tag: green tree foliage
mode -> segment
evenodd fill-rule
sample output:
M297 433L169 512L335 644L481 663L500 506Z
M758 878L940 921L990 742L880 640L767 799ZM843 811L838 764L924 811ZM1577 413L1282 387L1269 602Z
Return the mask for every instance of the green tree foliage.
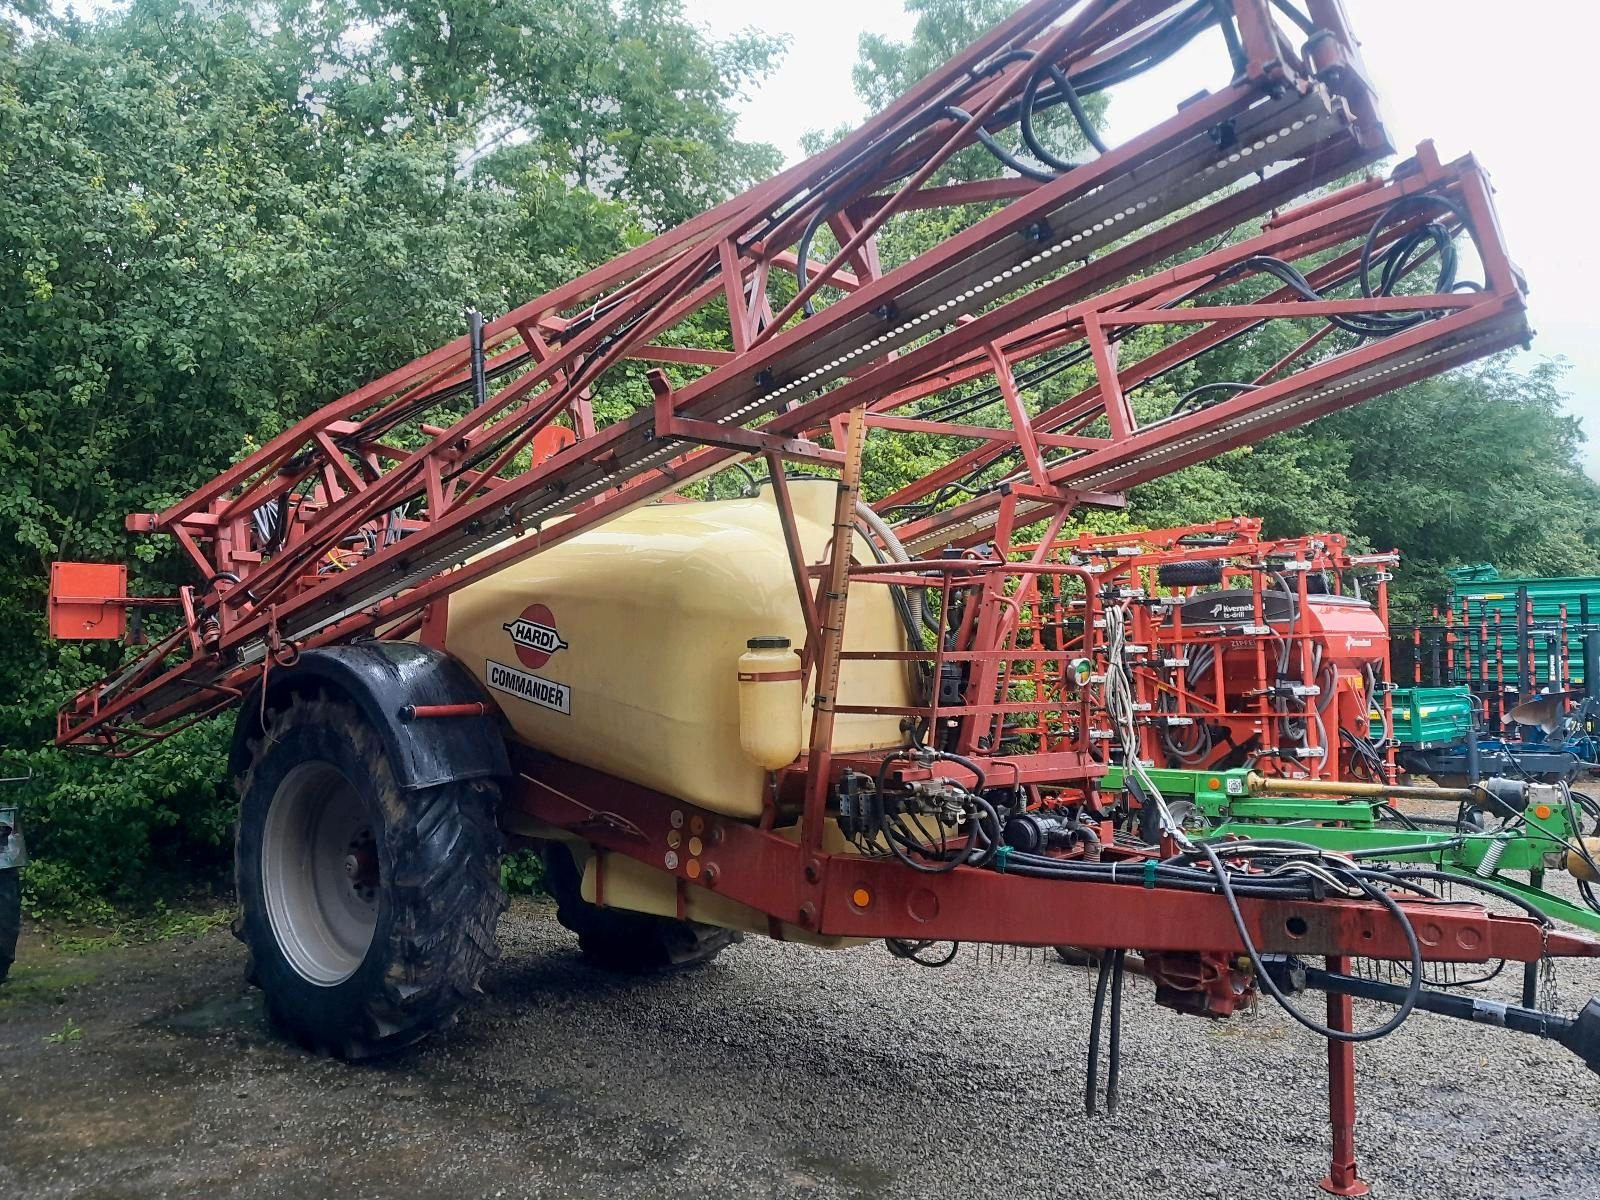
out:
M881 109L1020 7L1016 0L904 0L905 10L918 16L911 38L904 43L869 32L860 37L858 62L853 70L853 81L859 97L874 109Z
M1583 437L1579 419L1562 411L1561 365L1546 361L1524 374L1502 358L1392 393L1324 421L1317 429L1349 446L1350 527L1375 546L1400 548L1407 568L1406 583L1418 604L1439 597L1445 588L1444 567L1490 560L1507 575L1600 575L1600 487L1582 472L1579 455Z
M533 164L630 206L653 227L673 226L776 171L782 160L772 147L737 141L733 106L748 82L766 72L783 42L753 32L713 45L688 22L680 0L625 0L619 5L551 0L475 0L443 6L413 0L355 0L355 12L379 31L370 49L356 58L353 91L378 105L367 116L374 128L385 128L400 113L444 131L468 127L476 137L475 157L495 147L504 163Z
M107 764L45 752L55 705L110 664L115 646L47 643L43 635L44 582L51 559L139 560L131 586L137 594L165 594L191 579L172 547L124 533L126 512L160 510L312 409L460 333L464 304L499 312L566 280L772 170L776 152L734 139L732 100L768 68L779 45L756 34L714 44L669 0L575 5L544 0L430 6L371 0L356 4L136 0L123 14L53 20L40 5L0 10L0 734L0 775L31 766L30 831L40 865L31 878L66 899L136 881L145 868L219 850L228 818L220 768L226 728L201 726L130 762Z

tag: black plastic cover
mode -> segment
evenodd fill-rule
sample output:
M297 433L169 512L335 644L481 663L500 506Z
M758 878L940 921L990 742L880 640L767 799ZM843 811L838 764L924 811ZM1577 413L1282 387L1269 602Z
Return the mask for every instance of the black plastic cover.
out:
M452 717L403 722L399 711L409 705L448 705L484 702L492 714L495 707L475 677L456 659L442 651L414 643L372 641L305 651L292 666L273 666L267 677L267 708L279 707L292 694L320 691L352 702L384 739L397 784L408 789L429 787L457 780L511 775L504 735L494 716ZM260 684L246 695L234 731L229 760L230 775L237 779L248 766L249 742L262 736Z

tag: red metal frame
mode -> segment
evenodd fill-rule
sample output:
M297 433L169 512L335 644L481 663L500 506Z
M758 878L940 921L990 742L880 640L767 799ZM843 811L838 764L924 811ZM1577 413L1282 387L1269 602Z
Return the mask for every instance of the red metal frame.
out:
M196 593L196 625L173 634L116 678L81 695L61 715L60 742L114 751L208 707L206 687L240 688L282 644L306 648L384 629L437 597L755 450L792 453L796 437L824 432L863 395L874 400L970 353L1016 355L1006 340L1033 322L1369 161L1389 148L1355 70L1323 83L1284 48L1263 0L1239 0L1242 60L1231 83L1114 150L1052 180L1001 180L985 186L1012 199L893 272L880 274L873 237L897 212L940 205L959 217L975 189L924 187L938 165L974 143L983 128L1004 132L1031 75L1051 63L1069 75L1163 37L1182 6L1153 0L1119 0L1111 5L1035 0L852 135L800 166L485 326L488 374L506 379L483 406L463 413L457 395L471 383L470 347L465 337L328 405L166 512L130 517L131 529L173 534L207 583ZM587 410L592 385L629 358L671 363L688 382L657 388L656 407L597 430ZM844 244L786 304L772 285L809 227L832 226ZM728 351L673 346L675 326L707 306L727 313ZM570 427L575 443L543 459L529 452L543 429ZM279 530L263 539L252 514L280 511ZM1333 13L1327 31L1354 54L1344 23ZM1223 198L1165 225L1168 215L1220 194ZM1241 190L1226 190L1272 166L1285 168ZM817 307L810 320L791 319L805 298Z
M609 853L622 854L766 913L781 924L828 936L921 940L996 941L1028 946L1135 946L1154 953L1206 950L1238 955L1244 950L1221 896L1144 889L1141 882L1142 857L1131 856L1125 884L1072 883L1072 904L1041 904L1039 880L965 868L937 878L908 872L893 859L813 852L792 839L531 749L514 745L511 756L518 781L507 802L541 823L572 834ZM1471 904L1401 899L1417 928L1428 961L1484 962L1499 958L1536 962L1544 955L1600 957L1600 943L1519 917L1503 917ZM1357 901L1274 901L1240 900L1251 936L1264 951L1316 956L1360 949L1364 957L1405 959L1408 951L1398 926L1376 905ZM682 852L680 829L695 828L704 848L697 856ZM870 903L857 903L862 888Z

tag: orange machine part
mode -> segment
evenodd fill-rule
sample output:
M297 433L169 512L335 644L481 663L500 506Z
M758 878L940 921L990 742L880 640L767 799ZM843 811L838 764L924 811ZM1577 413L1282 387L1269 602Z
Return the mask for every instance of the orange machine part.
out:
M128 569L126 565L73 562L54 562L51 567L48 601L49 636L56 639L93 640L119 640L126 632L127 612L121 601L127 594Z

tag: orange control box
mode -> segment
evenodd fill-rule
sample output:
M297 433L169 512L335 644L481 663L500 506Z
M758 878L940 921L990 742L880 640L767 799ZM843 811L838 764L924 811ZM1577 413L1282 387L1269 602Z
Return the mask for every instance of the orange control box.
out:
M52 638L78 640L109 640L121 638L126 632L127 612L121 601L127 596L127 565L72 562L54 562L51 569L48 603L49 634Z

